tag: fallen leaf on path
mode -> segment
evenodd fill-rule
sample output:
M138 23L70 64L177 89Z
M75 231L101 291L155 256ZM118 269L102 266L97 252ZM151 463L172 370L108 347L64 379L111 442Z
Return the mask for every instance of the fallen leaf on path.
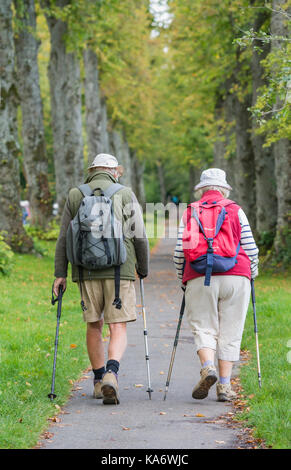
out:
M138 308L142 308L142 306L143 305L139 304L135 306Z
M46 439L51 439L53 437L53 433L45 432L43 436L45 440Z
M161 412L158 414L162 415L166 415L166 412Z
M225 444L225 441L222 441L216 440L214 441L218 444Z
M136 388L140 388L144 386L143 384L135 384L135 385Z
M60 422L60 418L58 418L55 416L51 418L48 418L49 421L57 423Z
M164 375L164 371L160 371L160 375Z
M205 417L205 415L203 414L198 413L194 416L199 417Z
M129 429L130 431L130 428L123 426L122 425L122 430L128 431Z

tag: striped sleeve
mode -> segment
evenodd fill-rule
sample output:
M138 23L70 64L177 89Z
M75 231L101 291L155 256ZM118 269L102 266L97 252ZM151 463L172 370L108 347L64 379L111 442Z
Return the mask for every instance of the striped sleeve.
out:
M241 208L238 210L238 215L241 227L241 246L249 258L251 265L251 275L253 279L258 276L258 269L259 259L258 255L259 251L254 239L248 220L245 214Z
M173 260L176 270L178 280L182 281L184 266L184 261L185 261L182 242L183 237L184 227L183 219L182 217L180 224L178 232L177 241L176 247L174 253Z

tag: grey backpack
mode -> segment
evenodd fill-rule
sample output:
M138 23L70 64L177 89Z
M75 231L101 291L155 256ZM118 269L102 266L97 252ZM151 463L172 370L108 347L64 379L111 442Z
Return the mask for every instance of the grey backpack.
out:
M82 295L83 268L90 271L112 267L115 267L115 299L113 303L119 310L121 307L121 301L119 297L120 281L120 267L126 260L127 255L122 228L122 220L118 220L115 216L111 197L117 192L124 188L122 185L114 183L105 190L98 188L92 189L89 184L84 184L78 187L84 197L76 215L69 225L66 236L66 251L68 260L73 264L79 267L79 276L81 295ZM83 310L87 309L82 298L81 305ZM100 195L94 195L95 191L100 191Z

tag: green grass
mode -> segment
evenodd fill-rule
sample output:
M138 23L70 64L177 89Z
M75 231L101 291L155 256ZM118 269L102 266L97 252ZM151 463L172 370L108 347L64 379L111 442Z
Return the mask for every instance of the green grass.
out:
M55 391L58 397L52 404L46 395L50 392L55 336L57 304L51 306L51 289L52 285L55 242L37 241L37 248L47 255L41 258L33 255L14 255L15 265L11 275L7 277L0 275L0 289L1 293L0 314L1 330L0 353L0 448L30 448L36 444L40 435L48 426L48 418L58 413L57 405L62 407L69 397L72 384L89 365L85 342L85 324L82 318L79 292L75 283L70 282L64 295L60 328ZM153 238L149 240L151 249L155 244L157 239Z
M84 341L85 330L80 307L77 285L70 283L64 296L60 330L56 378L56 389L57 398L53 405L46 396L50 392L56 322L56 306L50 304L53 267L54 243L43 242L40 244L48 249L48 256L41 258L31 255L15 255L15 267L10 277L0 277L1 301L0 309L1 335L0 418L0 448L27 448L35 445L41 432L48 426L47 418L58 413L55 404L62 406L66 401L72 386L70 380L76 380L89 364ZM77 347L71 348L74 343Z
M89 364L85 343L85 325L82 319L79 294L76 285L70 282L64 297L60 331L56 379L56 392L58 396L53 405L46 396L50 391L56 321L56 307L50 304L53 269L54 242L38 242L41 247L47 249L47 256L41 258L31 255L15 255L15 266L10 277L0 277L1 300L0 309L1 332L0 355L1 364L0 387L0 448L29 448L35 445L39 438L40 433L48 427L47 419L59 412L55 405L62 406L68 398L73 382ZM255 428L255 436L263 439L274 448L290 448L291 427L290 420L291 403L290 390L291 352L291 339L289 313L291 282L290 276L264 274L256 282L257 311L263 388L259 391L257 383L256 357L251 306L247 318L242 347L251 351L252 357L250 363L241 368L241 381L246 395L254 396L248 400L249 412L245 411L240 417L249 425ZM158 241L152 238L151 247Z
M252 397L247 401L251 411L242 413L241 418L247 420L247 425L254 428L254 435L259 438L264 439L269 446L282 449L291 447L291 395L290 391L291 381L291 353L290 309L291 275L277 275L265 274L260 276L255 283L256 291L257 320L258 324L261 362L262 387L260 391L257 382L257 368L255 342L253 323L252 308L250 307L243 338L242 347L250 350L252 358L248 365L241 367L241 382L246 395Z

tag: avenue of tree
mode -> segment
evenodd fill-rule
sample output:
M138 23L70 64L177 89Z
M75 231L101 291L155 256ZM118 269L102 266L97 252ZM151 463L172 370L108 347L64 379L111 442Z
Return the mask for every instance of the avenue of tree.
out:
M241 204L248 216L259 243L269 255L270 261L285 265L291 260L290 231L291 169L291 0L167 0L167 25L158 21L148 0L0 0L0 69L1 91L0 122L0 230L14 251L30 252L34 244L22 225L20 206L21 197L29 199L32 216L31 224L45 229L51 217L53 200L58 203L61 212L69 189L83 181L86 168L98 152L114 153L126 170L121 183L131 186L141 203L161 201L165 203L173 194L185 203L193 198L193 186L199 179L201 171L210 166L224 168L233 190L231 197Z

